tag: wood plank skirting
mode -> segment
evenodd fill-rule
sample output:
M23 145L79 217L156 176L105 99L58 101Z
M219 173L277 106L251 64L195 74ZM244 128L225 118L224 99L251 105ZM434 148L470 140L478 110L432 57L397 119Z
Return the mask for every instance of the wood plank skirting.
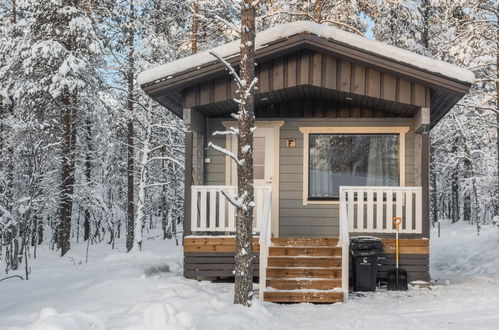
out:
M226 236L220 237L202 237L190 236L184 238L184 277L192 279L213 278L222 278L233 277L235 263L234 259L235 255L235 237ZM259 271L259 248L258 239L256 236L253 240L254 251L253 270L254 277L258 277Z
M264 300L278 302L333 302L342 301L342 292L332 291L341 287L341 247L337 247L338 239L334 238L273 238L268 257L266 287L272 289L264 293ZM191 279L214 278L233 278L235 247L235 236L216 236L210 237L190 236L184 238L184 276ZM429 281L429 239L412 239L406 238L400 240L400 266L407 270L409 281L420 280ZM395 240L391 238L382 238L384 250L380 257L377 278L382 281L386 279L387 271L395 267ZM254 237L254 277L259 278L259 248L258 237ZM297 293L292 290L311 290Z

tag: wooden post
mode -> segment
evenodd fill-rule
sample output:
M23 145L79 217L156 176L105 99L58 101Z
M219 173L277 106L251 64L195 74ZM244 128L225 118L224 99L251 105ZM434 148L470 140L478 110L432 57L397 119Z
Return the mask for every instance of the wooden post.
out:
M421 176L422 198L422 238L429 238L430 236L429 228L430 212L430 196L429 183L430 151L430 138L428 132L423 132L421 135L422 142L421 145Z
M187 130L185 134L185 166L184 175L185 173L184 182L184 224L183 237L189 236L191 233L191 190L193 174L192 170L193 162L193 133L191 130Z

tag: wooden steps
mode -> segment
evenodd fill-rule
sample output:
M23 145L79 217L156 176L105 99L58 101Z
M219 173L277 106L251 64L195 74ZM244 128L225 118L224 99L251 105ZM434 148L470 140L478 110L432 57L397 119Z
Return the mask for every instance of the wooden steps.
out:
M332 290L335 288L341 287L341 279L315 279L311 280L297 279L268 279L267 282L267 287L279 290L301 290L305 289L326 290Z
M343 292L333 292L329 291L321 292L313 291L315 292L289 291L268 291L264 293L264 301L267 301L279 303L326 303L343 302Z
M338 239L334 238L273 238L267 262L265 287L263 297L265 301L280 303L331 303L343 301L343 296L341 278L342 274L341 265L341 247L337 247Z

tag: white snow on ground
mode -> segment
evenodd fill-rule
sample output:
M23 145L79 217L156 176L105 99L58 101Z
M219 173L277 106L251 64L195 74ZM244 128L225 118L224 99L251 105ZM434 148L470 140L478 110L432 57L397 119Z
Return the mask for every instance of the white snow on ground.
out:
M145 240L143 252L127 254L119 251L113 251L105 244L90 247L89 263L85 265L84 244L74 246L68 256L61 258L48 249L40 249L38 259L33 261L31 279L27 281L12 279L0 282L0 329L62 330L97 329L159 330L168 329L423 329L498 329L499 321L499 228L485 225L480 236L476 236L474 227L466 224L442 226L442 238L436 238L436 232L432 231L431 260L432 274L439 284L427 289L413 288L407 292L380 292L352 296L348 303L328 305L303 304L283 305L255 301L251 308L232 305L232 283L199 282L182 278L181 251L172 241Z

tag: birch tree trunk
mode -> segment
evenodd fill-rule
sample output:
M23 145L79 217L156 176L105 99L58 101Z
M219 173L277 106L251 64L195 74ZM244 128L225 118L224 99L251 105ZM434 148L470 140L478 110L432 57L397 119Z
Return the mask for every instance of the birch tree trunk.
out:
M253 153L252 148L253 144L254 110L254 90L251 86L255 78L254 46L255 40L255 6L252 0L243 0L241 4L241 50L240 77L245 84L246 88L239 87L238 94L240 100L239 107L238 127L239 131L238 138L238 158L243 161L238 167L238 196L245 196L243 204L250 207L241 207L237 209L236 226L235 284L234 303L250 306L253 292L253 266L252 262L253 256L252 231L254 191L253 182Z

